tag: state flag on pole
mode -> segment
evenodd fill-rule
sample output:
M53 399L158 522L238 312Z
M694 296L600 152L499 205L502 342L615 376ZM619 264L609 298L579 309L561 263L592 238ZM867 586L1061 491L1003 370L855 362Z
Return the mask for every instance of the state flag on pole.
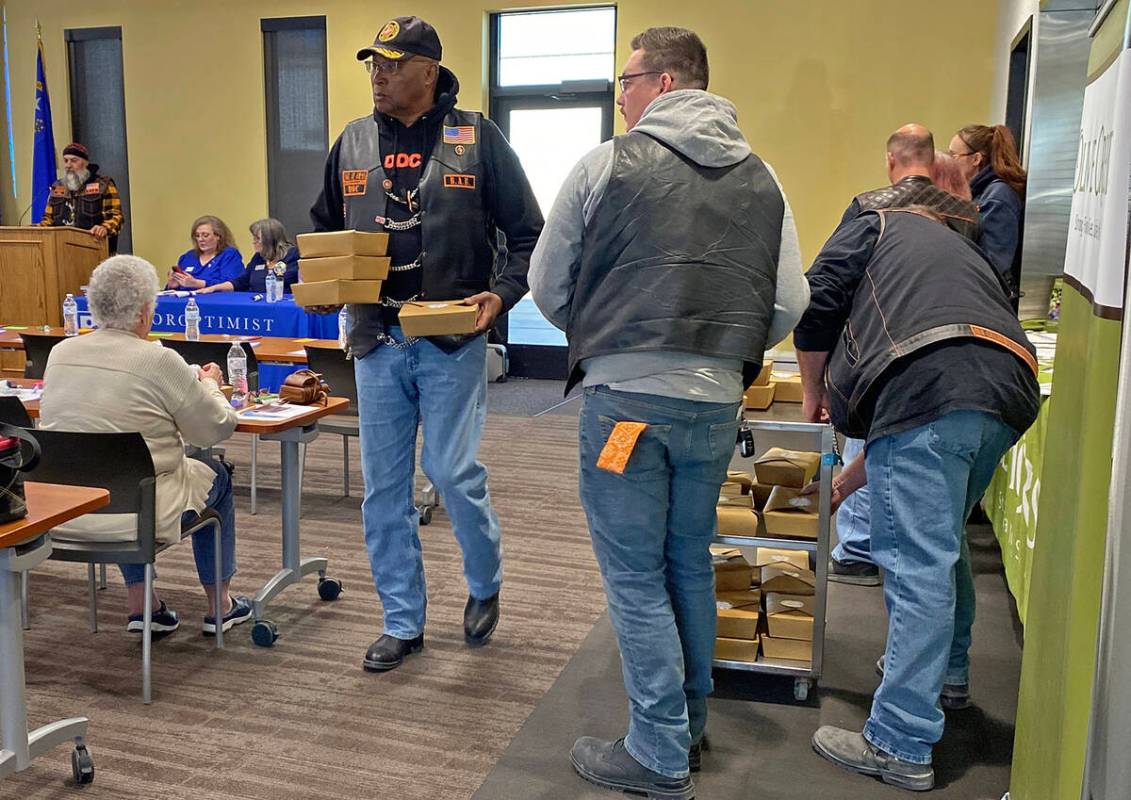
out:
M33 224L39 223L44 215L51 186L56 179L57 170L50 104L44 64L42 39L37 44L37 64L36 73L33 158L31 220Z

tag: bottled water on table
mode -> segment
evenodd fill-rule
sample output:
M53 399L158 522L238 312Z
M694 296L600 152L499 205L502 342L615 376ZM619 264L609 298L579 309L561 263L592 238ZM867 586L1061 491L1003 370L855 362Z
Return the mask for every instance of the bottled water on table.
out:
M284 279L282 274L276 274L275 297L276 302L280 302L284 299L285 287ZM284 267L284 273L285 271L285 265L283 262L279 262L276 266L280 266Z
M247 360L245 351L239 343L235 341L229 350L227 357L227 366L228 380L233 389L231 401L234 406L241 406L246 398L248 391L247 368Z
M62 308L63 312L64 332L65 336L77 336L79 332L77 302L72 294L68 293L65 298Z
M266 272L265 281L265 294L267 303L275 303L277 299L276 294L276 286L278 282L272 266L268 267Z
M349 318L348 313L348 306L343 305L338 316L338 340L340 349L346 350L348 345Z
M194 298L190 297L185 308L185 339L191 341L199 341L200 337L200 310L196 303Z

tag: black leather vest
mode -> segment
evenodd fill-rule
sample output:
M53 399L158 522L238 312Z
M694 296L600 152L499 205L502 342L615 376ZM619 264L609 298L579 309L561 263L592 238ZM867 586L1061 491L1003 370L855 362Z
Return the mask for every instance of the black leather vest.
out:
M1037 374L1035 352L1025 335L1010 304L1001 278L978 248L954 236L938 222L914 212L892 209L877 211L882 221L881 232L839 341L830 356L827 371L830 416L836 429L849 436L862 439L868 434L857 410L876 381L896 360L913 355L919 349L948 339L967 338L990 342L1010 350Z
M67 225L86 230L103 223L103 199L108 190L108 179L102 176L95 175L90 177L86 184L76 192L69 192L61 182L57 182L52 185L49 199L54 227Z
M453 110L445 116L419 184L422 286L420 297L439 300L459 299L489 289L495 257L496 237L494 223L488 212L485 196L486 164L480 160L480 113ZM383 187L386 175L382 165L377 121L372 115L349 122L342 135L339 159L345 206L344 213L345 228L365 231L385 231L388 198ZM350 349L362 355L380 341L384 330L378 305L351 305ZM448 142L444 128L462 128L466 140L466 128L473 128L470 143Z
M613 164L608 187L586 230L568 330L570 375L567 390L582 377L581 360L592 357L625 352L678 351L742 360L750 380L761 366L774 303L784 201L774 179L761 160L752 154L737 165L719 168L702 167L645 133L631 133L614 139Z
M935 186L926 176L907 176L895 184L858 195L855 199L862 212L890 208L904 208L915 205L921 205L930 208L943 218L948 227L972 241L977 242L981 236L978 207L972 202L961 199Z

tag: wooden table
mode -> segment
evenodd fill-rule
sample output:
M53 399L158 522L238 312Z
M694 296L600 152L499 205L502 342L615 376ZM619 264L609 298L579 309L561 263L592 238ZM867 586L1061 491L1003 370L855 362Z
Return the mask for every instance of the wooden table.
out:
M326 339L245 336L235 334L205 334L200 337L200 341L213 342L247 342L251 344L258 361L269 363L306 364L305 345L338 348L338 340ZM14 330L7 328L0 330L0 350L24 350L21 334L28 336L37 335L63 336L63 329L58 327L45 328L37 326L22 330ZM178 333L173 335L161 334L150 334L149 338L157 340L185 340L185 335ZM91 332L85 329L83 333Z
M307 413L284 420L255 420L242 417L235 430L259 435L261 439L279 441L281 446L282 540L282 564L280 570L253 596L254 624L252 630L252 640L259 646L272 646L278 637L278 629L275 623L264 617L267 606L275 596L307 575L315 572L319 575L318 590L322 600L335 600L341 589L340 582L326 576L328 561L325 557L300 558L300 514L301 498L299 445L313 441L318 435L317 419L345 411L350 404L346 398L331 397L325 406L310 406Z
M74 740L72 766L76 782L87 783L93 780L93 765L84 743L89 721L86 717L64 719L41 727L28 734L21 616L22 600L19 584L19 574L37 565L50 556L51 546L47 532L57 525L107 505L110 494L106 489L27 482L25 488L28 510L27 518L0 525L0 749L0 778L27 768L33 759L69 740Z

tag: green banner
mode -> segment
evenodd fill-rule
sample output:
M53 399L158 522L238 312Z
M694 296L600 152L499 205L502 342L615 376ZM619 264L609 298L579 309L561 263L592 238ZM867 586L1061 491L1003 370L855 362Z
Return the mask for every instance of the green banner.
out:
M1045 399L1037 420L1006 456L990 483L983 500L983 507L992 524L1001 548L1007 583L1015 599L1022 624L1026 622L1032 561L1036 541L1038 512L1045 436L1049 417L1049 400Z

